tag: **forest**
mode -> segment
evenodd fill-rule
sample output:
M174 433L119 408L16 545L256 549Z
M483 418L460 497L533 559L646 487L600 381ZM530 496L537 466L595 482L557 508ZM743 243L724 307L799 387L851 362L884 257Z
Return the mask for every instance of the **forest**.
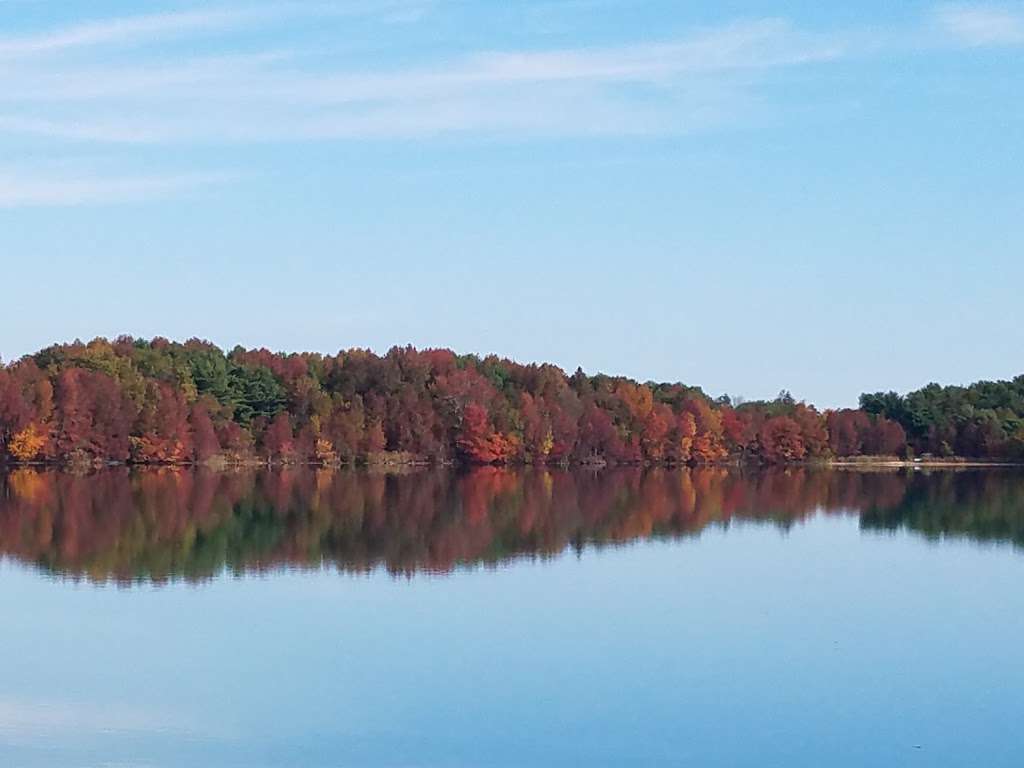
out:
M909 457L924 454L1007 460L1024 459L1024 375L1007 382L981 382L968 387L929 386L904 396L892 392L862 395L860 408L821 411L783 392L773 401L734 402L727 396L712 398L697 387L678 383L641 383L621 377L567 373L550 364L522 364L492 356L460 355L448 350L395 347L382 356L359 348L328 355L236 348L226 353L207 341L122 338L56 345L0 367L0 462L74 464L317 464L388 463L701 465L731 462L768 465L863 456Z

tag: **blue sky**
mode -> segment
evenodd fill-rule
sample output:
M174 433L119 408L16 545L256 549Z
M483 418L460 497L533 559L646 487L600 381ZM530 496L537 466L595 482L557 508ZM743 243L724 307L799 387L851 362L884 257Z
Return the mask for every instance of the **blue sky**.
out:
M350 347L441 346L649 379L682 381L748 398L771 396L782 388L825 406L854 404L860 391L1011 376L1023 372L1024 313L1019 296L1024 270L1024 4L682 2L627 0L368 0L345 2L201 3L0 1L0 355L7 361L58 340L124 333L208 338L220 344L331 352Z

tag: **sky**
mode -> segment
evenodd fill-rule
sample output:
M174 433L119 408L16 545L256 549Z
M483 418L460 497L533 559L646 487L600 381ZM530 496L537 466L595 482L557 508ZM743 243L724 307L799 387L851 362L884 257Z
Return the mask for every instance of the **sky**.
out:
M1022 373L1024 237L1024 2L1001 3L623 0L362 0L222 3L0 0L0 357L7 362L55 342L123 334L327 353L349 348L441 347L657 381L679 381L751 400L783 390L825 407L855 405L860 392L1009 377Z

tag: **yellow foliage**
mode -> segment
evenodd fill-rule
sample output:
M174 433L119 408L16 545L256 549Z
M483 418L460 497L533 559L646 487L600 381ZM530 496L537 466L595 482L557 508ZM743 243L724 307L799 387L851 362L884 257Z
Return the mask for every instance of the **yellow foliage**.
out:
M549 429L540 448L541 450L541 455L545 457L549 455L554 445L554 439L552 431Z
M11 455L18 461L30 461L38 457L46 445L47 439L45 433L33 422L27 427L15 434L9 442L8 449Z
M647 417L653 409L654 404L652 391L648 387L628 382L623 382L618 385L616 392L629 411L633 419L640 421Z
M329 462L333 461L337 458L332 442L325 438L320 438L316 440L315 448L315 452L317 459L323 462Z

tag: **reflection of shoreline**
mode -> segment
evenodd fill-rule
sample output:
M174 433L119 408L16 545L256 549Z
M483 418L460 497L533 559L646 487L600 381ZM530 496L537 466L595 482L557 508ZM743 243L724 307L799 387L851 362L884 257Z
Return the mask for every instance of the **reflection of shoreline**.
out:
M851 468L862 468L870 470L880 468L920 468L924 469L991 468L1024 468L1024 463L1016 462L993 461L966 459L939 459L917 460L889 459L872 459L859 460L855 458L847 459L834 459L822 462L821 466L846 469Z
M455 471L435 468L390 471L239 468L222 471L117 467L86 473L23 469L0 475L0 554L62 576L120 582L210 579L221 573L259 573L286 568L331 568L358 573L383 568L394 574L443 573L473 565L496 565L521 557L553 557L571 548L622 544L638 540L695 536L707 528L746 520L786 527L816 514L860 514L862 528L907 529L931 537L948 533L1024 546L1024 474L1012 471L973 469L914 471L853 466L838 468L789 467L756 470L723 468L562 470L482 468Z

